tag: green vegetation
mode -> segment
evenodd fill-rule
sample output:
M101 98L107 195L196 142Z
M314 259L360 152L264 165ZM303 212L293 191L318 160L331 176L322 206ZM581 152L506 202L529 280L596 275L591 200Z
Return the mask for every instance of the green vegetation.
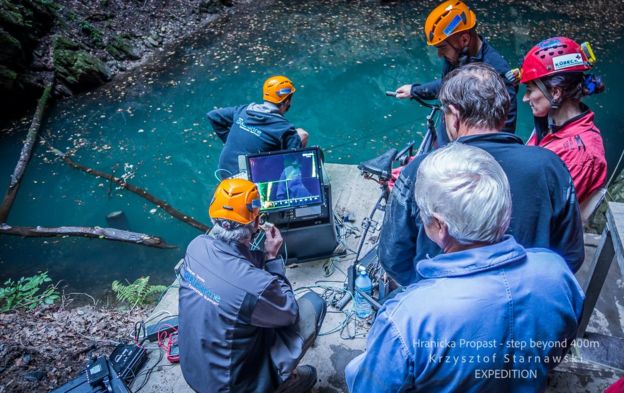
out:
M105 64L98 58L81 49L79 44L67 38L61 37L57 37L55 41L54 52L54 64L57 77L71 86L75 86L84 85L81 87L96 86L111 78L111 72Z
M150 276L145 277L140 277L133 283L125 285L116 280L112 284L112 289L115 293L118 301L125 303L133 307L138 306L144 306L155 302L157 297L161 295L168 288L163 285L149 285Z
M102 32L90 23L86 21L82 21L79 25L82 32L89 37L90 40L98 47L102 48L104 45Z
M60 36L55 37L55 50L57 49L72 50L76 50L81 48L80 44L68 38Z
M608 202L624 202L624 171L623 169L608 187L608 192L604 200L584 228L586 232L589 232L598 234L602 233L606 225L606 214L608 206Z
M0 23L16 26L26 27L30 26L24 20L20 7L6 0L0 0Z
M19 309L32 310L41 305L51 305L61 297L53 284L48 284L46 288L42 289L43 285L52 281L48 276L46 272L41 273L27 278L21 277L16 283L11 279L4 282L4 287L0 288L0 312L6 312Z
M13 56L17 54L20 54L22 50L22 46L20 42L16 38L6 31L0 27L0 46L3 51L2 57Z
M109 53L115 58L119 60L123 60L128 59L136 60L140 58L135 49L133 48L128 40L122 36L116 36L111 39L109 44L106 48Z

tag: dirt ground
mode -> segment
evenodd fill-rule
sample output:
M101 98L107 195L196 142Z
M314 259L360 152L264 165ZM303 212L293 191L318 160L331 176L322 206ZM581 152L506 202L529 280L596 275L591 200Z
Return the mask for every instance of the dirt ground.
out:
M23 311L0 314L0 393L9 392L46 392L67 382L83 370L88 360L94 355L109 354L118 343L131 341L134 323L144 318L147 312L142 309L118 310L88 306L69 308L56 306L28 312Z

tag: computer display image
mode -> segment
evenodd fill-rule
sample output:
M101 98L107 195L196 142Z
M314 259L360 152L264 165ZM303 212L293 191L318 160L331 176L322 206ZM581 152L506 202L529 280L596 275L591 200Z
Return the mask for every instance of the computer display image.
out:
M304 206L319 205L323 203L321 170L318 149L313 148L291 151L251 155L247 157L248 173L251 181L257 185L259 190L262 204L261 211L272 211Z

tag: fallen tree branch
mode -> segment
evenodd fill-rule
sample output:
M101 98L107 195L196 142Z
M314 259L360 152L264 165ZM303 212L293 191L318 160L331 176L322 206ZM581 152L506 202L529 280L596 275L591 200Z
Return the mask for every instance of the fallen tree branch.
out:
M28 132L17 163L13 172L7 192L0 206L0 223L6 222L11 208L17 193L24 173L32 154L33 147L36 141L38 133L47 103L52 91L53 83L51 81L45 88L40 98Z
M52 152L59 157L68 165L74 168L82 171L93 176L104 178L140 196L159 207L175 218L204 232L209 231L210 228L206 225L183 213L174 208L167 202L152 195L143 189L133 185L114 175L90 168L75 162L70 158L68 154L57 149L52 146L44 139L44 141Z
M73 226L51 227L26 227L18 226L16 227L5 224L0 224L0 234L28 237L56 237L75 236L104 239L143 245L158 248L176 248L176 246L167 243L159 237L152 236L141 233L127 231L114 228L88 227Z

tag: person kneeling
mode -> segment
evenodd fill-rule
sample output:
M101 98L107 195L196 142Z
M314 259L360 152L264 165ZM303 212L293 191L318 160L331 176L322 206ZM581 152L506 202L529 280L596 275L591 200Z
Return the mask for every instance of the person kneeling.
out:
M509 184L503 169L491 155L483 150L459 143L453 143L425 157L416 175L415 195L427 236L441 247L443 254L419 261L416 268L423 279L407 287L405 291L384 304L369 334L366 352L351 361L346 368L346 379L350 392L395 392L399 391L464 392L487 391L491 392L542 391L546 383L547 373L562 360L570 343L575 337L583 306L584 294L563 258L551 251L543 248L525 249L510 235L505 235L511 216L511 198Z
M306 392L316 383L316 370L310 366L295 367L315 338L325 315L326 303L320 296L311 291L296 300L291 285L285 275L284 262L278 253L283 241L279 230L270 224L266 229L265 253L250 250L252 236L259 230L259 216L260 198L256 185L244 179L227 179L219 184L210 206L209 213L214 225L209 234L200 235L189 244L180 273L179 306L179 331L180 363L183 375L190 387L199 392L252 392L256 393L289 391Z

